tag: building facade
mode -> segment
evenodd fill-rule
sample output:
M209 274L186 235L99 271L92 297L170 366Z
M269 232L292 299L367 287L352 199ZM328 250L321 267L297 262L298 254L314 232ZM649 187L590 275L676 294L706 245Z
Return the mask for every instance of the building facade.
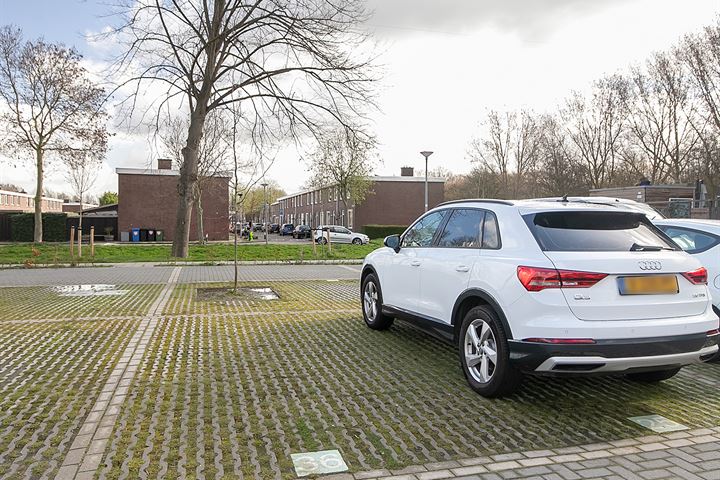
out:
M27 213L34 212L35 204L35 197L31 194L0 190L0 213ZM42 197L42 206L41 208L43 213L61 213L63 209L64 200L60 199L46 197Z
M173 240L175 235L175 224L178 205L180 198L178 192L179 171L170 169L170 162L160 160L157 169L143 169L121 168L116 169L118 176L118 193L119 201L117 209L118 225L118 232L129 232L133 228L150 229L163 232L164 240ZM203 180L202 199L204 232L209 240L227 240L229 236L229 176L214 176ZM190 240L198 240L197 211L193 208L192 219L190 227Z
M425 178L412 176L412 169L403 169L403 176L378 176L368 177L372 184L365 199L359 204L344 206L336 187L332 186L304 191L282 197L270 206L270 215L271 223L291 223L297 225L303 224L313 226L328 224L343 225L361 232L365 225L409 225L424 212L424 198ZM444 178L428 178L428 204L430 209L444 201Z

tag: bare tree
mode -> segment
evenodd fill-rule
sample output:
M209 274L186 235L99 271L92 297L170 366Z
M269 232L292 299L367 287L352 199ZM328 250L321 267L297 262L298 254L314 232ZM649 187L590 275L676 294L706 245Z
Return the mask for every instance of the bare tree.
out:
M641 151L649 169L650 179L654 182L663 182L669 179L677 183L682 182L690 161L690 155L698 140L691 119L695 112L689 94L689 82L685 72L674 55L662 53L656 53L647 61L645 70L638 67L632 69L624 92L623 99L629 112L629 129L632 135L631 144Z
M192 198L196 213L199 244L204 244L204 229L202 195L209 183L219 174L226 173L230 170L231 151L231 123L225 116L225 111L217 110L208 115L205 126L205 131L198 148L197 178L193 188ZM162 130L159 134L165 154L171 158L175 167L182 170L184 159L182 151L185 145L185 136L188 126L185 118L170 117L164 124Z
M587 188L584 181L581 168L572 148L572 143L566 134L565 128L558 116L547 114L540 119L540 161L537 181L543 195L551 196L572 195L587 195Z
M586 182L590 188L601 188L608 185L620 162L621 137L623 133L626 117L619 91L622 79L617 76L611 76L596 82L591 97L587 98L575 91L567 101L562 113L568 135L574 146L585 171Z
M539 158L540 136L536 118L532 112L525 110L518 112L509 112L501 113L493 110L488 113L487 118L483 125L485 130L484 135L474 138L471 144L469 155L472 161L478 162L486 169L498 176L502 187L501 195L506 198L515 198L523 193L523 181L526 180L527 174L536 168Z
M71 158L78 155L96 158L103 155L107 147L106 116L102 108L105 97L104 91L95 84L80 63L81 57L75 50L58 44L49 44L42 40L24 41L20 29L8 26L0 28L0 98L3 106L0 119L8 125L9 134L4 146L15 153L33 153L36 169L36 179L34 241L38 243L42 242L42 203L44 172L47 161L52 158Z
M68 155L63 158L63 162L65 169L65 176L72 189L74 194L78 197L80 205L78 229L82 229L82 221L83 217L82 212L84 199L87 193L94 184L97 178L98 170L102 164L103 158L83 152L79 152L73 155Z
M310 157L310 164L311 184L317 188L328 187L336 189L338 200L342 202L343 210L341 217L347 221L351 207L362 202L371 190L372 182L369 178L375 166L376 162L373 152L375 145L374 140L363 137L342 130L329 133L320 139L317 150Z
M168 88L156 107L167 106L176 99L184 103L190 114L186 141L182 151L184 159L180 177L176 232L173 244L173 256L187 257L192 197L198 174L198 152L208 113L237 102L246 108L241 112L254 126L266 126L254 133L298 136L309 131L316 132L329 118L350 130L368 102L372 77L368 76L369 60L355 60L367 36L357 25L368 18L363 3L353 0L159 0L127 0L124 21L117 31L127 49L119 64L131 68L130 79L136 86L133 101L143 83L158 83Z

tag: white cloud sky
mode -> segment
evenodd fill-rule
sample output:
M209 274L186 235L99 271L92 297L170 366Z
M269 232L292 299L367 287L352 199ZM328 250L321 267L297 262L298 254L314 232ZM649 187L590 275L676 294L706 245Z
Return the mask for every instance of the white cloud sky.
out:
M487 109L528 107L539 111L553 108L573 89L586 90L594 79L641 61L654 51L668 48L685 33L695 31L712 22L720 10L720 0L592 0L372 0L377 14L372 22L384 54L381 59L386 68L383 86L378 99L382 112L373 115L375 130L381 143L379 154L383 161L376 174L398 174L401 166L408 165L421 169L425 163L419 151L429 149L437 152L431 157L430 168L442 166L460 174L472 168L465 156L468 144ZM96 192L116 189L115 167L145 166L154 158L145 135L118 134L113 137L105 168L95 187ZM307 177L306 168L299 160L298 152L293 149L282 152L268 174L289 192L299 188ZM34 180L27 166L0 169L0 182L19 183L32 192ZM52 190L68 190L61 174L55 174L46 182ZM89 57L98 56L112 47L102 44L83 47Z

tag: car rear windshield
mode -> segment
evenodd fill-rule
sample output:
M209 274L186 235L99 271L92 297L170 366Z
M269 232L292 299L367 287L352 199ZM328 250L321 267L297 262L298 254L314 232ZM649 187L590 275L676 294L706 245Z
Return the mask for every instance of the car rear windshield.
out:
M525 215L524 219L542 249L546 251L654 251L667 249L676 250L677 246L673 244L641 214L626 212L591 212L581 211L559 212L555 211Z

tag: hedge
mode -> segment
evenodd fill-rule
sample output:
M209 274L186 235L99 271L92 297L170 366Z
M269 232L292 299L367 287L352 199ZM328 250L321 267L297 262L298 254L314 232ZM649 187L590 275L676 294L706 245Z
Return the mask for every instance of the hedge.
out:
M365 225L362 231L372 239L379 238L383 238L390 235L397 234L402 234L407 227L400 225Z
M67 214L63 213L43 213L42 217L43 231L43 241L54 242L63 242L67 240L66 225ZM21 242L32 242L34 239L34 213L12 214L10 218L11 226L11 237L12 241Z

